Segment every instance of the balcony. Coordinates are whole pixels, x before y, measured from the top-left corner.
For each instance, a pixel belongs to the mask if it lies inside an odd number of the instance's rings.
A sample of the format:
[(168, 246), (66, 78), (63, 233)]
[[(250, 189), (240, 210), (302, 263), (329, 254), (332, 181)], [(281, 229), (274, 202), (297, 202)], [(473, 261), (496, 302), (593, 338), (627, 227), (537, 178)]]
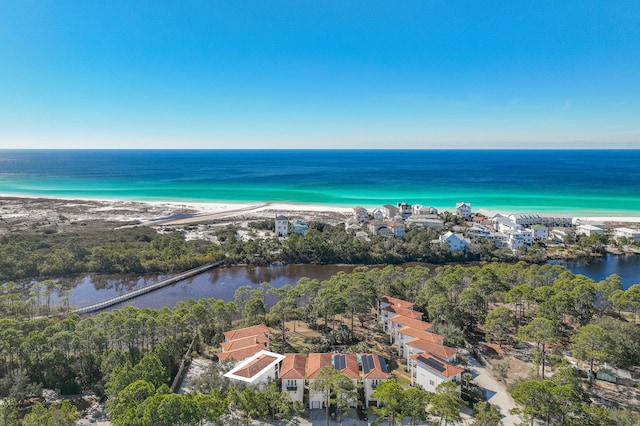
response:
[(292, 386), (286, 386), (286, 390), (288, 391), (292, 391), (297, 392), (298, 387), (296, 386), (298, 385), (294, 385)]

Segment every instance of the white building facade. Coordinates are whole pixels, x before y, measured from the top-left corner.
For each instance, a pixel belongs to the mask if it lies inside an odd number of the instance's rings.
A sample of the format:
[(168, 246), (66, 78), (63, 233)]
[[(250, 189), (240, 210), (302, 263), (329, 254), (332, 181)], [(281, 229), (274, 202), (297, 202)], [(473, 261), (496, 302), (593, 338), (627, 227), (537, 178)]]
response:
[(472, 220), (471, 205), (468, 203), (462, 202), (458, 202), (456, 205), (456, 214), (461, 217), (468, 221)]
[(289, 222), (288, 218), (286, 216), (280, 215), (275, 218), (275, 232), (276, 236), (281, 237), (286, 237), (288, 236)]

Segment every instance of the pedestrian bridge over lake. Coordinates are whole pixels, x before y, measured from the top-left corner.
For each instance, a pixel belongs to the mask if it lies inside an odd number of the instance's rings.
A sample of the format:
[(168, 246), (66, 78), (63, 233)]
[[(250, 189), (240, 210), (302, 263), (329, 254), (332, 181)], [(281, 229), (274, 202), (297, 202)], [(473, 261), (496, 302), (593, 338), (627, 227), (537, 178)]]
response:
[(224, 264), (225, 260), (222, 260), (214, 263), (201, 266), (184, 272), (149, 285), (120, 295), (91, 305), (71, 310), (71, 313), (82, 314), (94, 313), (135, 298), (140, 296), (189, 278)]

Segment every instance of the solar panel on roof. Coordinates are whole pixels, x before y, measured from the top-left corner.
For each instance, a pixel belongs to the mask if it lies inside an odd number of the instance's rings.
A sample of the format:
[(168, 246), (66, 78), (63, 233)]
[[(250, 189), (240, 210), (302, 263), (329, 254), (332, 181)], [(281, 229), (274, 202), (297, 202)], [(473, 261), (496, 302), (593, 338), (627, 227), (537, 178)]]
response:
[(419, 359), (424, 363), (437, 371), (442, 372), (444, 372), (446, 369), (444, 365), (442, 363), (438, 362), (431, 358), (425, 358), (419, 355), (418, 359)]
[(379, 356), (380, 367), (381, 369), (384, 373), (388, 373), (388, 370), (385, 359), (381, 356)]
[(343, 355), (334, 355), (334, 368), (337, 370), (341, 370), (345, 369), (346, 365), (345, 356)]
[(371, 355), (365, 355), (362, 357), (362, 361), (363, 369), (364, 374), (368, 374), (371, 370), (372, 368), (372, 364)]

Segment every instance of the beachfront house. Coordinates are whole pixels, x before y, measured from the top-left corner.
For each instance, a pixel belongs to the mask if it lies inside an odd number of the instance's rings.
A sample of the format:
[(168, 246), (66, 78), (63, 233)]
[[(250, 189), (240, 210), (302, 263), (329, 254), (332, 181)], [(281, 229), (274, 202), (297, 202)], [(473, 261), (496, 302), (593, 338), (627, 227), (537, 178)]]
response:
[(437, 216), (438, 214), (438, 210), (431, 206), (426, 207), (420, 204), (416, 204), (412, 206), (412, 214), (415, 215), (433, 215)]
[(546, 241), (548, 238), (548, 229), (546, 226), (542, 225), (531, 225), (530, 229), (532, 233), (532, 237), (534, 241)]
[(572, 226), (572, 216), (564, 214), (548, 213), (518, 213), (509, 215), (510, 220), (515, 223), (527, 227), (537, 224), (544, 225), (548, 227), (568, 227)]
[(388, 204), (386, 204), (382, 206), (382, 210), (384, 213), (385, 218), (392, 219), (393, 219), (399, 216), (399, 209), (395, 206)]
[(555, 242), (559, 243), (563, 243), (568, 238), (570, 238), (574, 236), (574, 234), (571, 229), (563, 228), (553, 228), (549, 230), (549, 237)]
[(614, 239), (626, 238), (634, 242), (640, 242), (640, 230), (626, 227), (622, 227), (618, 228), (614, 228), (612, 231), (612, 235)]
[(398, 211), (403, 220), (407, 219), (408, 217), (412, 215), (412, 206), (409, 204), (405, 202), (399, 202), (398, 204), (397, 202)]
[(376, 220), (380, 221), (384, 220), (384, 216), (385, 214), (383, 210), (376, 208), (378, 209), (374, 209), (372, 213), (373, 219)]
[(465, 219), (466, 221), (470, 221), (472, 217), (471, 209), (471, 205), (469, 203), (463, 202), (460, 202), (456, 203), (456, 214), (461, 217)]
[(301, 236), (304, 236), (307, 230), (307, 222), (303, 219), (295, 219), (292, 223), (291, 227), (293, 232)]
[(353, 208), (353, 216), (360, 224), (368, 222), (369, 218), (368, 212), (364, 207), (360, 206), (357, 206)]
[(514, 231), (519, 231), (523, 229), (523, 225), (515, 223), (508, 218), (502, 217), (504, 216), (500, 216), (493, 219), (494, 229), (499, 232)]
[(275, 232), (276, 236), (281, 237), (288, 237), (289, 223), (288, 217), (287, 217), (283, 215), (278, 215), (275, 219)]
[(583, 235), (588, 237), (594, 235), (600, 235), (604, 233), (604, 228), (601, 226), (594, 225), (590, 224), (581, 224), (576, 227), (576, 234), (579, 235)]

